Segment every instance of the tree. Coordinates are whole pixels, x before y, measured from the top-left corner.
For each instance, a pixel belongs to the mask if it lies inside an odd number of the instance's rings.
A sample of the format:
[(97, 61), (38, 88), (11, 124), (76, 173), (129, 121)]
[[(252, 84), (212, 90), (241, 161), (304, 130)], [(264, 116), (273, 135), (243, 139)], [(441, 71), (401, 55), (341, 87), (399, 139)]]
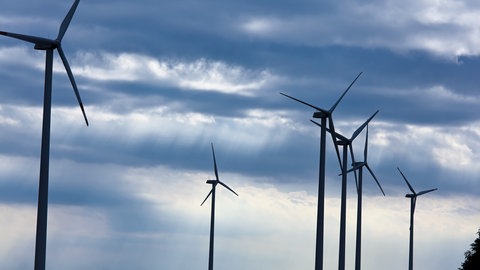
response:
[(477, 233), (478, 237), (475, 240), (470, 246), (471, 246), (470, 250), (469, 250), (464, 253), (465, 255), (465, 260), (462, 264), (462, 267), (458, 268), (458, 270), (476, 270), (480, 269), (480, 228)]

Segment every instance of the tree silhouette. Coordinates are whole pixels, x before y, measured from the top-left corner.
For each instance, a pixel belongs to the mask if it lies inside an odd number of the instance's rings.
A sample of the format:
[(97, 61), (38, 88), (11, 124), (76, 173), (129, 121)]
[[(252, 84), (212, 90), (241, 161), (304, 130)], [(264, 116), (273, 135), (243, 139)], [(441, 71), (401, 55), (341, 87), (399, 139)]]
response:
[(457, 270), (476, 270), (480, 269), (480, 228), (477, 233), (478, 237), (475, 240), (470, 246), (471, 246), (470, 250), (469, 250), (464, 253), (465, 255), (465, 260), (462, 264), (462, 266)]

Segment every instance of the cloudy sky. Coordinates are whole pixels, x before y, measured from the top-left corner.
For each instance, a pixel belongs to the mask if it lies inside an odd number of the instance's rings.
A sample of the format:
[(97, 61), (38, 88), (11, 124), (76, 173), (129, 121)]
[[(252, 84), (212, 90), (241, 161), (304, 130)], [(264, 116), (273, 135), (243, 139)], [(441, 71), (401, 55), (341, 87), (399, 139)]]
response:
[[(396, 168), (400, 167), (417, 191), (438, 187), (438, 191), (419, 197), (415, 215), (415, 266), (420, 269), (457, 269), (480, 227), (480, 113), (479, 71), (480, 67), (480, 5), (474, 1), (432, 0), (398, 1), (283, 1), (194, 1), (188, 0), (168, 1), (82, 0), (62, 43), (75, 76), (91, 126), (86, 127), (58, 53), (54, 65), (47, 268), (52, 270), (109, 269), (169, 269), (186, 270), (207, 268), (210, 203), (199, 206), (211, 188), (204, 180), (214, 177), (210, 143), (214, 142), (220, 178), (241, 196), (237, 197), (221, 187), (217, 191), (215, 269), (313, 269), (314, 263), (319, 147), (319, 128), (311, 123), (313, 109), (279, 95), (282, 91), (323, 108), (329, 108), (357, 75), (364, 72), (333, 113), (337, 130), (347, 137), (378, 108), (379, 112), (369, 126), (369, 163), (385, 190), (384, 198), (368, 174), (365, 178), (363, 208), (363, 269), (404, 269), (408, 266), (409, 190)], [(33, 268), (40, 147), (45, 53), (22, 41), (1, 37), (0, 48), (0, 269), (21, 270)], [(0, 30), (54, 38), (72, 1), (58, 0), (31, 1), (1, 1)], [(325, 269), (337, 268), (341, 181), (332, 142), (328, 140), (325, 214)], [(356, 193), (353, 178), (348, 180), (346, 266), (351, 269), (354, 264)], [(354, 143), (355, 151), (361, 157), (365, 136), (363, 132)]]

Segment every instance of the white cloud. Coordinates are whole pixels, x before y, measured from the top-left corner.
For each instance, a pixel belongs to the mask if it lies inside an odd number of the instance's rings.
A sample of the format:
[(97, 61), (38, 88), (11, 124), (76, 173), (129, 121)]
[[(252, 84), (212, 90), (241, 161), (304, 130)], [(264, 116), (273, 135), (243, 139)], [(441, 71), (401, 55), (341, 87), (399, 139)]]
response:
[(447, 135), (440, 135), (443, 143), (438, 145), (439, 147), (433, 149), (433, 154), (435, 159), (443, 166), (451, 169), (460, 168), (466, 169), (473, 165), (480, 156), (479, 154), (475, 154), (472, 148), (464, 143), (459, 136), (451, 135), (445, 134)]
[[(5, 234), (2, 238), (2, 245), (0, 245), (0, 261), (1, 268), (8, 269), (19, 269), (31, 267), (33, 264), (34, 241), (33, 240), (35, 236), (35, 216), (36, 212), (33, 207), (22, 205), (11, 205), (0, 204), (0, 215), (3, 217), (0, 222), (0, 227)], [(26, 258), (33, 258), (30, 260), (24, 258)]]
[(134, 81), (149, 84), (170, 85), (176, 87), (198, 90), (211, 91), (243, 95), (251, 95), (252, 91), (259, 90), (274, 83), (277, 79), (275, 75), (266, 70), (249, 70), (239, 66), (232, 65), (219, 61), (215, 61), (207, 59), (198, 59), (192, 62), (170, 59), (166, 59), (160, 60), (149, 56), (130, 53), (113, 54), (109, 53), (79, 53), (76, 58), (74, 72), (76, 75), (85, 77), (96, 80), (121, 81)]
[[(172, 106), (160, 106), (139, 108), (127, 110), (121, 114), (112, 111), (107, 107), (89, 106), (85, 107), (89, 118), (90, 126), (86, 127), (83, 122), (80, 109), (73, 103), (71, 107), (57, 106), (52, 106), (52, 139), (56, 147), (63, 147), (76, 148), (76, 144), (70, 140), (80, 140), (85, 136), (90, 141), (98, 140), (121, 144), (123, 148), (146, 142), (157, 143), (168, 145), (172, 144), (190, 146), (202, 144), (207, 145), (212, 141), (226, 149), (243, 153), (261, 152), (265, 148), (280, 146), (292, 137), (296, 133), (307, 134), (311, 130), (305, 125), (298, 124), (288, 117), (288, 111), (255, 109), (248, 110), (237, 116), (223, 116), (213, 115), (197, 112), (183, 112), (182, 107)], [(42, 108), (26, 106), (1, 105), (0, 112), (6, 116), (0, 117), (0, 127), (8, 128), (10, 132), (3, 135), (20, 134), (24, 139), (31, 138), (38, 139), (38, 145), (40, 144)], [(127, 97), (114, 98), (120, 104), (130, 101)], [(235, 151), (240, 147), (243, 151)]]
[(420, 90), (416, 90), (417, 94), (424, 93), (422, 94), (427, 95), (428, 100), (440, 100), (446, 103), (454, 101), (454, 102), (476, 104), (480, 103), (480, 97), (477, 95), (473, 96), (469, 96), (456, 93), (450, 89), (440, 85), (429, 88), (424, 90), (425, 91)]
[(260, 17), (252, 17), (254, 18), (247, 19), (241, 26), (241, 28), (245, 31), (249, 33), (255, 34), (263, 36), (268, 36), (279, 29), (281, 26), (281, 22), (274, 18)]
[(242, 115), (229, 117), (216, 116), (197, 112), (184, 113), (175, 109), (174, 107), (162, 106), (141, 108), (125, 112), (124, 114), (120, 115), (110, 111), (106, 107), (87, 106), (86, 109), (92, 126), (86, 128), (80, 123), (81, 115), (77, 107), (64, 108), (56, 106), (52, 110), (52, 114), (55, 119), (55, 128), (57, 136), (62, 138), (68, 134), (74, 134), (73, 131), (84, 133), (90, 137), (97, 136), (103, 139), (109, 138), (114, 134), (121, 134), (123, 143), (134, 144), (149, 140), (153, 142), (159, 142), (168, 144), (173, 142), (184, 145), (190, 145), (207, 144), (213, 140), (227, 148), (238, 147), (252, 151), (260, 151), (264, 148), (282, 144), (291, 137), (291, 133), (296, 132), (307, 133), (306, 127), (295, 124), (292, 119), (287, 118), (287, 112), (278, 110), (271, 111), (258, 109), (248, 110)]
[[(269, 87), (278, 82), (279, 77), (266, 70), (250, 70), (241, 66), (233, 65), (223, 62), (202, 58), (191, 61), (185, 61), (177, 59), (159, 59), (146, 55), (127, 53), (114, 54), (110, 53), (96, 53), (85, 52), (77, 54), (75, 58), (68, 57), (74, 76), (82, 76), (92, 80), (134, 82), (164, 86), (169, 86), (194, 90), (211, 91), (250, 96), (256, 91)], [(15, 47), (0, 47), (0, 63), (28, 66), (44, 71), (44, 58), (43, 53), (23, 46)], [(54, 72), (66, 73), (59, 57), (54, 56)]]
[(13, 64), (33, 67), (36, 69), (45, 69), (44, 59), (45, 57), (43, 52), (33, 50), (33, 44), (30, 48), (25, 45), (21, 46), (9, 47), (0, 47), (0, 62), (3, 64), (9, 64), (9, 65)]
[(480, 171), (476, 165), (477, 161), (480, 157), (480, 146), (478, 142), (480, 139), (478, 126), (477, 122), (470, 123), (463, 126), (445, 127), (430, 127), (418, 125), (407, 125), (403, 126), (395, 125), (391, 125), (387, 123), (377, 122), (373, 123), (371, 145), (375, 148), (376, 158), (380, 160), (387, 156), (391, 158), (400, 155), (417, 164), (426, 164), (432, 161), (442, 168), (455, 172), (464, 174), (468, 172), (471, 176), (480, 174)]

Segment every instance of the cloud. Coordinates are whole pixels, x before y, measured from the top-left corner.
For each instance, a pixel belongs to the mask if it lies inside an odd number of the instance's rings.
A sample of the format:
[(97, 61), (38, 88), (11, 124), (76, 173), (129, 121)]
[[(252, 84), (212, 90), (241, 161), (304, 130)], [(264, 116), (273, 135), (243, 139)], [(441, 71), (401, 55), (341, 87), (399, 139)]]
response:
[(139, 82), (147, 84), (152, 84), (169, 85), (175, 87), (197, 90), (214, 91), (231, 94), (247, 95), (251, 95), (251, 93), (275, 82), (276, 76), (265, 70), (256, 71), (254, 70), (248, 70), (242, 67), (230, 65), (220, 61), (214, 61), (206, 59), (200, 59), (190, 62), (184, 62), (172, 59), (160, 60), (144, 55), (129, 53), (114, 54), (106, 53), (99, 54), (87, 53), (77, 54), (76, 61), (77, 65), (74, 69), (74, 73), (94, 80), (109, 81), (120, 81)]
[[(101, 189), (105, 196), (113, 196), (129, 203), (76, 205), (55, 203), (50, 205), (48, 259), (52, 269), (70, 268), (75, 270), (87, 266), (132, 265), (139, 261), (139, 269), (148, 269), (154, 266), (176, 265), (182, 269), (189, 269), (189, 265), (183, 265), (181, 258), (189, 254), (196, 263), (205, 264), (208, 258), (197, 254), (207, 254), (210, 210), (210, 204), (199, 205), (210, 189), (204, 181), (212, 176), (214, 172), (200, 170), (180, 171), (163, 166), (145, 167), (108, 167), (85, 163), (75, 163), (60, 171), (58, 165), (51, 166), (56, 170), (55, 182), (76, 174), (75, 170), (95, 173), (97, 181), (85, 181), (84, 197), (91, 198), (98, 188), (114, 171), (118, 178), (107, 180), (111, 188), (116, 182), (120, 189)], [(232, 265), (230, 269), (244, 269), (260, 265), (284, 269), (313, 267), (316, 211), (317, 199), (303, 188), (291, 186), (284, 192), (282, 185), (264, 184), (236, 173), (220, 171), (221, 179), (238, 193), (239, 198), (219, 186), (217, 191), (216, 228), (216, 265)], [(425, 269), (442, 264), (454, 268), (471, 241), (479, 219), (478, 198), (470, 196), (440, 196), (440, 191), (418, 199), (416, 215), (416, 265)], [(409, 200), (401, 196), (364, 196), (363, 237), (364, 266), (369, 268), (383, 266), (401, 270), (408, 257)], [(1, 265), (7, 267), (32, 256), (33, 245), (34, 203), (30, 205), (0, 205), (0, 210), (9, 222), (0, 223), (2, 230), (9, 232), (6, 242), (11, 243), (8, 249), (0, 249)], [(337, 264), (339, 201), (338, 196), (326, 196), (325, 247), (325, 265), (331, 268)], [(353, 266), (353, 257), (355, 222), (347, 222), (347, 265)], [(347, 221), (355, 220), (356, 199), (354, 191), (350, 189), (347, 205)], [(430, 247), (432, 241), (448, 254), (434, 260), (428, 260), (439, 249)], [(53, 194), (58, 193), (58, 183), (51, 188)], [(80, 172), (79, 178), (92, 179)], [(121, 257), (125, 249), (131, 251)], [(79, 259), (78, 265), (71, 263)], [(172, 253), (171, 248), (179, 251)]]
[[(358, 3), (353, 1), (332, 3), (333, 9), (327, 14), (316, 15), (310, 10), (303, 13), (297, 12), (287, 15), (281, 15), (273, 13), (268, 15), (250, 14), (239, 20), (239, 30), (247, 34), (264, 39), (286, 43), (319, 46), (328, 46), (335, 45), (371, 48), (385, 48), (400, 52), (421, 50), (447, 58), (472, 55), (479, 55), (480, 40), (475, 35), (479, 23), (474, 19), (479, 7), (455, 1), (436, 1), (425, 0), (421, 1), (404, 1), (400, 3), (389, 1), (377, 1), (366, 3)], [(313, 11), (322, 7), (312, 7)]]
[[(194, 36), (198, 44), (204, 42), (206, 37), (220, 37), (242, 43), (245, 35), (287, 44), (314, 46), (339, 46), (370, 48), (385, 48), (396, 52), (423, 51), (449, 59), (456, 59), (460, 56), (478, 56), (480, 39), (476, 37), (476, 30), (480, 26), (476, 17), (480, 7), (474, 3), (467, 3), (450, 0), (443, 1), (423, 0), (421, 1), (403, 1), (399, 3), (392, 1), (371, 1), (367, 3), (352, 1), (325, 1), (320, 4), (309, 1), (299, 1), (294, 8), (281, 1), (274, 6), (266, 3), (235, 2), (199, 4), (188, 1), (165, 4), (153, 14), (151, 8), (155, 3), (149, 3), (142, 6), (135, 6), (120, 0), (115, 11), (106, 15), (105, 11), (112, 8), (102, 2), (81, 4), (79, 10), (89, 11), (76, 14), (72, 28), (76, 27), (81, 36), (76, 42), (91, 46), (119, 48), (118, 44), (130, 48), (141, 49), (146, 40), (153, 45), (158, 42), (158, 47), (171, 46), (172, 36), (187, 41), (182, 34), (187, 33), (190, 38)], [(39, 21), (55, 35), (61, 16), (68, 8), (68, 3), (61, 6), (52, 4), (52, 14), (44, 15), (32, 12), (33, 8), (22, 8), (21, 13), (32, 13), (41, 19), (31, 19), (31, 16), (15, 17), (11, 15), (4, 15), (0, 19), (8, 24), (21, 21), (20, 31), (46, 31), (37, 27)], [(187, 22), (172, 15), (180, 13), (191, 18)], [(196, 50), (187, 44), (182, 44), (179, 49)], [(94, 39), (86, 43), (85, 38), (94, 35)], [(45, 21), (45, 17), (53, 18), (57, 21)], [(210, 12), (215, 9), (224, 11), (219, 13)], [(136, 24), (124, 23), (135, 20)], [(6, 12), (11, 12), (12, 8), (7, 7)], [(221, 48), (217, 43), (212, 47)], [(195, 5), (194, 9), (186, 8)], [(157, 37), (159, 32), (164, 34)], [(146, 34), (139, 34), (140, 30)]]
[(458, 127), (430, 127), (411, 125), (390, 127), (381, 123), (372, 127), (372, 145), (383, 148), (379, 152), (384, 154), (393, 156), (397, 155), (408, 156), (411, 162), (426, 163), (434, 162), (439, 167), (457, 172), (469, 171), (472, 175), (478, 175), (480, 171), (477, 170), (475, 165), (479, 155), (478, 151), (478, 133), (477, 124), (474, 123)]
[(388, 95), (396, 97), (401, 97), (412, 100), (416, 98), (427, 106), (433, 106), (430, 104), (439, 104), (442, 106), (446, 107), (449, 102), (451, 105), (447, 107), (457, 107), (462, 105), (466, 106), (477, 105), (480, 101), (480, 97), (472, 93), (467, 93), (463, 94), (458, 92), (443, 85), (434, 85), (427, 87), (418, 87), (411, 89), (390, 89), (390, 91), (384, 91), (383, 95)]
[[(267, 70), (250, 70), (241, 66), (233, 65), (220, 61), (209, 60), (205, 58), (200, 58), (191, 62), (172, 59), (160, 60), (147, 55), (128, 53), (113, 54), (109, 53), (77, 53), (75, 58), (70, 58), (71, 65), (73, 72), (77, 78), (82, 77), (92, 81), (137, 83), (141, 84), (192, 90), (209, 91), (246, 96), (251, 96), (262, 89), (271, 87), (279, 82), (280, 78)], [(9, 67), (19, 65), (27, 67), (32, 67), (40, 71), (44, 71), (44, 61), (41, 54), (37, 51), (31, 50), (24, 46), (0, 48), (0, 61)], [(59, 58), (55, 56), (54, 72), (65, 73), (64, 67)]]
[(44, 61), (41, 52), (35, 51), (33, 49), (33, 44), (31, 48), (30, 48), (25, 45), (20, 46), (8, 47), (0, 47), (0, 61), (5, 65), (19, 65), (29, 67), (33, 67), (37, 69), (44, 69)]
[(0, 258), (2, 258), (0, 264), (2, 268), (19, 270), (21, 269), (30, 268), (33, 264), (33, 260), (24, 259), (26, 258), (33, 258), (33, 256), (28, 256), (34, 249), (34, 242), (31, 241), (35, 236), (35, 227), (31, 224), (35, 224), (35, 209), (24, 205), (8, 204), (10, 205), (0, 204), (0, 213), (3, 218), (0, 222), (0, 228), (5, 232), (0, 249)]
[[(394, 167), (399, 166), (417, 189), (440, 188), (417, 202), (416, 264), (423, 269), (456, 268), (478, 230), (478, 172), (474, 163), (479, 157), (478, 102), (476, 74), (480, 61), (475, 57), (463, 57), (455, 62), (458, 55), (478, 55), (476, 35), (478, 4), (449, 1), (376, 1), (367, 3), (328, 1), (300, 1), (293, 6), (289, 1), (263, 2), (228, 1), (199, 3), (189, 0), (175, 2), (147, 1), (140, 5), (126, 1), (117, 1), (114, 11), (110, 3), (82, 1), (64, 41), (64, 47), (77, 80), (91, 125), (86, 128), (59, 57), (55, 54), (52, 122), (49, 248), (48, 268), (54, 269), (187, 269), (207, 263), (210, 205), (198, 206), (211, 188), (204, 181), (213, 176), (210, 142), (214, 142), (220, 177), (240, 194), (239, 198), (220, 188), (217, 197), (216, 265), (220, 268), (305, 269), (313, 267), (318, 163), (318, 128), (310, 123), (311, 109), (284, 99), (277, 91), (284, 91), (314, 104), (331, 105), (359, 71), (365, 72), (334, 113), (337, 130), (348, 135), (377, 108), (381, 111), (370, 125), (369, 162), (388, 195), (381, 198), (373, 180), (365, 180), (364, 206), (364, 267), (375, 269), (403, 268), (408, 258), (408, 201), (403, 195), (409, 190)], [(44, 53), (11, 39), (2, 39), (0, 50), (0, 75), (2, 82), (0, 113), (0, 186), (0, 212), (9, 220), (0, 224), (7, 233), (8, 248), (0, 249), (0, 268), (19, 270), (31, 267), (40, 145)], [(69, 4), (48, 0), (50, 8), (43, 2), (20, 6), (12, 2), (2, 6), (0, 21), (7, 31), (54, 36)], [(327, 139), (326, 267), (337, 268), (340, 191), (338, 168), (331, 141)], [(349, 182), (347, 244), (347, 267), (353, 267), (356, 198), (353, 184)], [(362, 155), (364, 138), (361, 133), (354, 148)]]
[(174, 144), (186, 146), (207, 145), (213, 140), (227, 150), (234, 152), (240, 147), (245, 151), (262, 152), (262, 149), (275, 147), (284, 143), (289, 139), (293, 132), (307, 133), (308, 128), (302, 125), (298, 125), (288, 118), (288, 112), (280, 110), (267, 110), (259, 109), (245, 110), (241, 115), (233, 116), (221, 116), (197, 112), (183, 112), (169, 106), (159, 106), (139, 108), (118, 114), (104, 107), (92, 106), (86, 106), (92, 126), (86, 128), (79, 124), (79, 113), (76, 107), (59, 107), (53, 108), (53, 114), (56, 120), (55, 129), (59, 138), (67, 139), (70, 133), (76, 139), (80, 139), (82, 135), (74, 135), (74, 131), (80, 132), (89, 138), (94, 138), (101, 141), (110, 141), (113, 134), (118, 134), (116, 140), (123, 141), (123, 147), (130, 145), (131, 146), (147, 142), (164, 145)]

